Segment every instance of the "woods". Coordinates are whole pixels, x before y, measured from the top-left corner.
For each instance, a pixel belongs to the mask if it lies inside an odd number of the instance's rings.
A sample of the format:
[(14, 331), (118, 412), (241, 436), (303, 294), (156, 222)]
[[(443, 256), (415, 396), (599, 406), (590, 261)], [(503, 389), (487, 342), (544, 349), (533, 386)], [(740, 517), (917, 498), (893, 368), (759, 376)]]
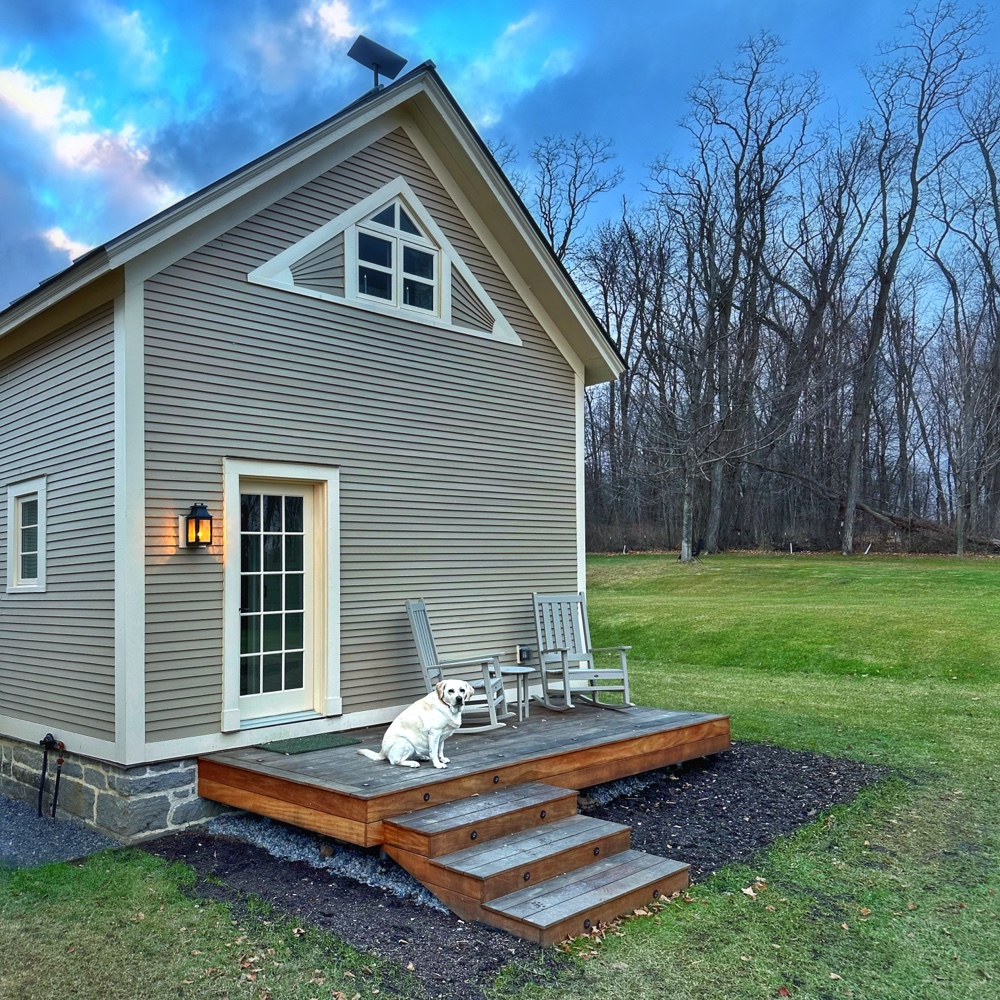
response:
[(592, 198), (617, 183), (609, 142), (599, 137), (543, 140), (532, 153), (533, 170), (515, 179), (557, 253), (571, 269), (629, 367), (615, 383), (590, 390), (587, 417), (588, 547), (595, 550), (675, 548), (688, 560), (697, 552), (741, 547), (950, 551), (1000, 544), (1000, 285), (1000, 77), (978, 48), (986, 14), (944, 2), (910, 11), (899, 35), (864, 72), (868, 110), (855, 121), (833, 120), (818, 77), (785, 73), (780, 41), (765, 32), (747, 40), (732, 61), (692, 87), (683, 124), (691, 139), (686, 157), (654, 163), (643, 204), (623, 203), (618, 217), (584, 233), (580, 222)]

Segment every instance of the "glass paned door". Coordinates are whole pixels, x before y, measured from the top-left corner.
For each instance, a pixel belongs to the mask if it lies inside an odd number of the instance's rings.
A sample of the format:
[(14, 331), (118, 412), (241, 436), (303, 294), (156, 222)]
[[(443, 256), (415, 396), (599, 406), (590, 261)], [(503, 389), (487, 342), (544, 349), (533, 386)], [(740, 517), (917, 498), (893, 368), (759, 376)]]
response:
[(311, 489), (265, 484), (242, 483), (240, 495), (240, 716), (245, 719), (293, 713), (313, 708), (314, 698), (312, 670), (312, 566), (313, 526)]

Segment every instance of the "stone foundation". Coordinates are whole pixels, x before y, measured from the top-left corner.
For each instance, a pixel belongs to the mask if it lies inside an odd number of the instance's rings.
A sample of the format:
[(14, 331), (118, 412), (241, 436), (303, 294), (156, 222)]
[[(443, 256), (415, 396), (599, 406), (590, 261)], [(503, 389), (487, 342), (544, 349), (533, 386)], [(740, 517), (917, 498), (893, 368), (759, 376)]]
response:
[[(148, 765), (126, 767), (99, 761), (66, 751), (52, 751), (49, 756), (42, 803), (43, 813), (50, 811), (54, 791), (58, 756), (63, 757), (56, 816), (72, 816), (100, 832), (130, 843), (199, 823), (230, 810), (196, 795), (197, 761), (193, 758)], [(43, 754), (40, 746), (0, 736), (0, 792), (33, 805), (37, 804)]]

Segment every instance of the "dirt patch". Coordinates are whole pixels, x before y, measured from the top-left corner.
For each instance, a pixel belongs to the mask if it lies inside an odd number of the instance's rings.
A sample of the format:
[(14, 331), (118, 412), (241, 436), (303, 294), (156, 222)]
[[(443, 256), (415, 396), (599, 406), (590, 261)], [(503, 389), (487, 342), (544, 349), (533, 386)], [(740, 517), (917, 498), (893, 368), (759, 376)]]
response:
[[(482, 1000), (485, 990), (504, 966), (514, 963), (521, 977), (553, 977), (563, 963), (555, 949), (544, 950), (485, 925), (464, 922), (451, 915), (301, 862), (284, 861), (247, 842), (197, 829), (162, 838), (145, 846), (152, 853), (191, 865), (200, 875), (196, 890), (200, 896), (237, 903), (248, 895), (259, 897), (284, 914), (326, 930), (361, 951), (373, 953), (406, 967), (411, 963), (429, 998), (444, 1000)], [(725, 753), (593, 790), (581, 798), (587, 814), (633, 826), (632, 847), (690, 862), (696, 881), (731, 861), (748, 861), (760, 850), (832, 806), (851, 800), (861, 788), (886, 774), (883, 768), (806, 752), (739, 743)]]

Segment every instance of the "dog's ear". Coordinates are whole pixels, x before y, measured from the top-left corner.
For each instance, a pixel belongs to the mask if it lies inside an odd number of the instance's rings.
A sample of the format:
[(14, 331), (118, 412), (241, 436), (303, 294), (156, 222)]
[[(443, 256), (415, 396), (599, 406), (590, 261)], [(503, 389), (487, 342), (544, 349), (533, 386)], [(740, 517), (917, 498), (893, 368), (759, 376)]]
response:
[(442, 680), (435, 685), (435, 690), (438, 697), (442, 702), (445, 702), (445, 689), (446, 681)]
[(465, 700), (467, 701), (474, 696), (475, 690), (471, 684), (465, 682)]

